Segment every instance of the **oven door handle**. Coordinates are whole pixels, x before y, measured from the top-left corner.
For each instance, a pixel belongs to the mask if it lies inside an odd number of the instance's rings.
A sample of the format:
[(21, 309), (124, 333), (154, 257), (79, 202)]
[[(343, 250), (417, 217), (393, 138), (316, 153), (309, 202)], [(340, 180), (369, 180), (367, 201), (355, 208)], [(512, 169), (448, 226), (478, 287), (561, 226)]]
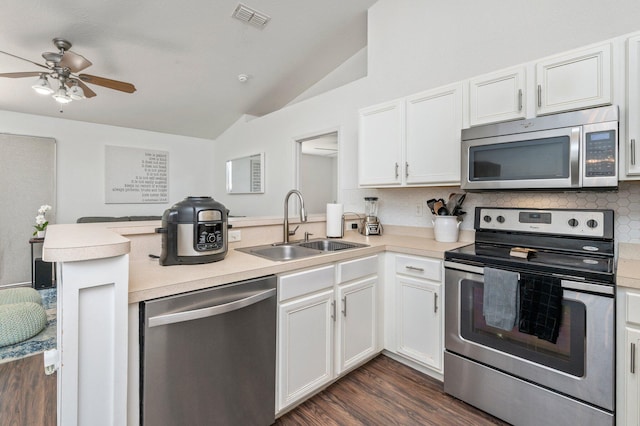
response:
[[(594, 284), (586, 282), (582, 282), (564, 279), (559, 276), (556, 277), (561, 279), (561, 284), (562, 288), (584, 292), (588, 292), (605, 295), (614, 295), (615, 291), (614, 287), (609, 285)], [(484, 275), (484, 267), (466, 264), (449, 261), (445, 261), (444, 264), (445, 268), (458, 270), (480, 275)]]

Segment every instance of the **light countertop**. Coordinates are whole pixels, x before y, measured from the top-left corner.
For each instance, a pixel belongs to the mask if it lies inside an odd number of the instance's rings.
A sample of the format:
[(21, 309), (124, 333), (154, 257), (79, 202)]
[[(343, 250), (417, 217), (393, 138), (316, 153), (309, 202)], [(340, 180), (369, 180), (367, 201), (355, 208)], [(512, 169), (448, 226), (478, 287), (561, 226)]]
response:
[(393, 235), (363, 237), (355, 232), (347, 232), (343, 240), (367, 244), (370, 246), (319, 255), (301, 259), (281, 262), (272, 261), (249, 254), (230, 249), (224, 260), (208, 264), (192, 265), (160, 266), (157, 259), (142, 259), (131, 261), (129, 280), (129, 304), (141, 301), (248, 279), (267, 275), (287, 272), (389, 251), (442, 259), (445, 251), (468, 244), (471, 242), (443, 243), (428, 238)]
[[(152, 299), (267, 275), (287, 272), (389, 251), (420, 256), (443, 259), (445, 251), (472, 243), (468, 238), (455, 243), (436, 242), (427, 231), (421, 230), (408, 236), (406, 232), (390, 233), (380, 236), (363, 236), (354, 231), (347, 231), (343, 240), (367, 244), (368, 247), (351, 249), (283, 262), (273, 261), (234, 250), (234, 243), (230, 243), (227, 255), (222, 261), (198, 265), (159, 266), (159, 260), (140, 255), (130, 256), (129, 271), (129, 303)], [(127, 236), (152, 235), (159, 221), (144, 222), (54, 225), (49, 226), (43, 249), (43, 260), (50, 262), (71, 262), (119, 256), (131, 253), (131, 241)], [(245, 220), (245, 226), (260, 225), (252, 222), (247, 225)]]

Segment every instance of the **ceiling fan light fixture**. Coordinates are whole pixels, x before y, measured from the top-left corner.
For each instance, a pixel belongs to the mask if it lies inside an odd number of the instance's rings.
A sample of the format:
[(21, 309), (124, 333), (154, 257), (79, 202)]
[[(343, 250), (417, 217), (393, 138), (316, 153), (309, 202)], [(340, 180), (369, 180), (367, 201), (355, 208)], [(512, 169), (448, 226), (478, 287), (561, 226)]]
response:
[(61, 86), (52, 96), (57, 102), (62, 104), (66, 104), (72, 101), (72, 99), (67, 93), (63, 86)]
[(85, 99), (85, 95), (83, 90), (79, 85), (75, 84), (68, 90), (67, 95), (73, 100), (80, 100)]
[(51, 95), (54, 91), (51, 87), (47, 79), (45, 74), (41, 74), (37, 81), (32, 87), (38, 94), (47, 95)]

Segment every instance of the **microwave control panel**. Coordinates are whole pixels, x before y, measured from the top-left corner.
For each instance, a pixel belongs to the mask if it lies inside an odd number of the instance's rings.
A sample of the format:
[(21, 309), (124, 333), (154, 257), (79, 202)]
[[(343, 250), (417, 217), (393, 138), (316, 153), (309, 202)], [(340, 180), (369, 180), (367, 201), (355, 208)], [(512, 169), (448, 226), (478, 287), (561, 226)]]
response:
[(607, 177), (616, 176), (616, 171), (617, 167), (616, 160), (616, 147), (617, 143), (615, 130), (605, 130), (586, 133), (585, 137), (584, 168), (584, 177)]

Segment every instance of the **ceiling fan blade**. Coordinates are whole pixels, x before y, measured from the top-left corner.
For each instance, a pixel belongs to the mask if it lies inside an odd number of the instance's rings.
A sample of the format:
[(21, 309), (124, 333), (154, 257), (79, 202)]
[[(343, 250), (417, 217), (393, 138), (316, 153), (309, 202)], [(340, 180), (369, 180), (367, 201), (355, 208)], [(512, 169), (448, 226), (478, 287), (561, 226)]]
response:
[(59, 66), (69, 68), (71, 72), (76, 73), (85, 69), (92, 65), (91, 62), (81, 55), (71, 51), (65, 51), (59, 63)]
[(77, 76), (83, 81), (87, 83), (94, 84), (108, 88), (121, 91), (128, 93), (132, 93), (137, 90), (133, 84), (91, 75), (85, 74), (81, 74)]
[(30, 60), (17, 56), (7, 52), (1, 51), (0, 52), (0, 53), (5, 54), (12, 57), (28, 62), (32, 64), (46, 69), (48, 70), (50, 69), (46, 66)]
[[(84, 94), (86, 98), (91, 98), (96, 96), (96, 93), (80, 80), (75, 78), (71, 78), (66, 81), (70, 81), (75, 83), (83, 89)], [(71, 85), (67, 84), (68, 88)]]
[(42, 72), (16, 72), (12, 73), (0, 73), (0, 77), (17, 78), (29, 77), (38, 76), (42, 74)]

